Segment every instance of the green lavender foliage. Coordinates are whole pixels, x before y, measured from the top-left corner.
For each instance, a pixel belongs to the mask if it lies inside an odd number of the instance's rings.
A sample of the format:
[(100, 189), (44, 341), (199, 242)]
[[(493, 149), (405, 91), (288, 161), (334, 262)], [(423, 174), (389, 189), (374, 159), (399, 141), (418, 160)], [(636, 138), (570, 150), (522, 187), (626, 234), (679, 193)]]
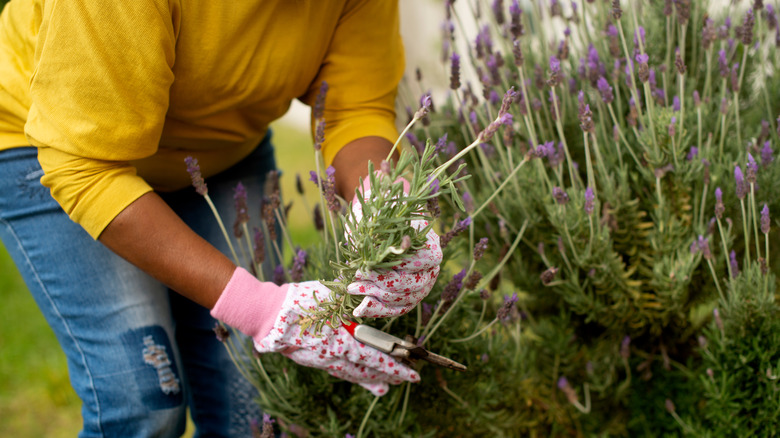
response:
[[(469, 47), (460, 57), (478, 73), (474, 83), (464, 78), (406, 138), (427, 155), (420, 137), (440, 143), (432, 162), (449, 169), (449, 174), (471, 176), (452, 185), (471, 202), (443, 199), (441, 216), (433, 227), (445, 236), (468, 214), (472, 223), (447, 246), (439, 282), (425, 302), (440, 319), (426, 323), (423, 307), (400, 318), (365, 322), (397, 335), (427, 335), (425, 347), (466, 364), (470, 371), (460, 374), (418, 362), (422, 382), (393, 389), (367, 413), (375, 399), (365, 390), (295, 364), (278, 355), (261, 356), (268, 379), (253, 365), (253, 380), (262, 390), (261, 404), (289, 433), (302, 428), (313, 436), (342, 436), (346, 433), (379, 436), (775, 436), (778, 416), (777, 380), (780, 370), (776, 276), (780, 254), (772, 238), (779, 223), (772, 218), (769, 235), (755, 229), (763, 203), (776, 215), (780, 208), (780, 176), (777, 161), (763, 162), (761, 150), (766, 140), (777, 151), (779, 102), (768, 97), (780, 94), (776, 32), (761, 14), (753, 42), (744, 45), (735, 27), (743, 23), (745, 8), (708, 9), (709, 2), (623, 2), (622, 17), (616, 18), (613, 2), (582, 2), (576, 12), (568, 5), (522, 4), (524, 35), (515, 37), (524, 58), (515, 58), (509, 3), (471, 0), (464, 9), (450, 9), (452, 27), (444, 25), (444, 60), (450, 57), (454, 34), (466, 34), (471, 19), (484, 36), (467, 35)], [(452, 276), (461, 270), (484, 273), (484, 278), (453, 302), (441, 297)], [(754, 192), (739, 200), (735, 188), (735, 164), (745, 172), (748, 152), (760, 163)], [(335, 255), (331, 244), (312, 249), (306, 278), (328, 278)], [(488, 141), (481, 136), (501, 112), (501, 95), (511, 88), (519, 93), (507, 110), (513, 117), (511, 128), (504, 122)], [(657, 83), (647, 91), (636, 70), (626, 72), (626, 60), (646, 52)], [(738, 61), (745, 71), (738, 91), (718, 71), (718, 50), (727, 50), (728, 68)], [(717, 30), (729, 15), (733, 24), (705, 50), (701, 30), (708, 15)], [(504, 296), (516, 292), (520, 300), (507, 321), (495, 320)], [(596, 82), (602, 75), (611, 86), (615, 101), (604, 103)], [(482, 236), (490, 241), (483, 259), (475, 262), (472, 250)], [(553, 163), (537, 147), (547, 142), (561, 148)], [(715, 221), (715, 187), (722, 188), (724, 213)], [(560, 61), (562, 82), (552, 83), (551, 55)], [(676, 73), (675, 48), (680, 47), (686, 74)], [(599, 66), (588, 65), (589, 44), (599, 54)], [(645, 29), (645, 43), (633, 42), (637, 23)], [(585, 212), (587, 188), (595, 193), (592, 212)], [(729, 268), (729, 252), (735, 251), (739, 273)], [(684, 99), (680, 111), (671, 104), (682, 88)], [(568, 201), (553, 197), (553, 187), (565, 191)], [(401, 99), (416, 103), (419, 97), (406, 93)], [(694, 106), (692, 91), (700, 93), (701, 103)], [(588, 122), (584, 104), (590, 105), (592, 127)], [(488, 33), (494, 44), (483, 44)], [(421, 83), (408, 89), (428, 89)], [(551, 90), (560, 103), (552, 104)]]
[[(638, 52), (632, 16), (635, 12), (647, 35), (644, 46), (662, 92), (649, 100), (638, 77), (634, 77), (642, 115), (630, 112), (631, 85), (624, 58), (615, 76), (609, 40), (601, 30), (616, 24), (610, 2), (582, 5), (577, 20), (590, 20), (591, 30), (581, 28), (570, 8), (557, 16), (546, 6), (524, 11), (526, 29), (542, 30), (532, 21), (550, 19), (571, 28), (572, 38), (529, 31), (518, 39), (524, 58), (521, 68), (515, 68), (510, 35), (483, 1), (477, 29), (490, 28), (494, 50), (504, 60), (496, 81), (489, 77), (491, 56), (478, 54), (473, 39), (467, 58), (482, 75), (480, 83), (461, 86), (438, 105), (429, 127), (416, 131), (420, 136), (446, 136), (457, 144), (468, 144), (499, 105), (482, 98), (514, 86), (525, 94), (510, 110), (516, 122), (484, 148), (485, 153), (466, 156), (472, 178), (462, 186), (479, 203), (491, 198), (491, 207), (475, 218), (477, 232), (500, 242), (501, 227), (516, 228), (525, 220), (530, 221), (521, 246), (501, 273), (505, 282), (523, 291), (524, 305), (535, 318), (523, 330), (536, 336), (549, 318), (566, 317), (575, 348), (553, 350), (551, 341), (535, 347), (534, 355), (545, 359), (528, 370), (539, 394), (562, 374), (572, 382), (591, 384), (592, 410), (586, 414), (555, 402), (555, 391), (541, 399), (549, 411), (523, 433), (652, 434), (691, 432), (696, 425), (719, 436), (762, 429), (760, 423), (737, 427), (730, 417), (742, 413), (732, 407), (743, 404), (772, 413), (776, 404), (764, 392), (740, 390), (753, 384), (738, 372), (730, 382), (732, 411), (716, 408), (725, 404), (714, 391), (703, 391), (700, 382), (709, 359), (696, 347), (698, 336), (711, 337), (711, 310), (718, 306), (725, 322), (732, 318), (736, 326), (752, 326), (734, 305), (736, 297), (754, 303), (753, 324), (772, 324), (778, 309), (773, 299), (758, 299), (757, 294), (774, 297), (777, 246), (771, 244), (769, 273), (762, 274), (758, 266), (766, 255), (763, 233), (759, 232), (757, 256), (752, 218), (766, 201), (771, 211), (777, 211), (778, 172), (776, 163), (760, 163), (754, 207), (746, 196), (747, 222), (735, 193), (734, 166), (739, 164), (745, 172), (748, 151), (759, 161), (764, 140), (776, 148), (778, 103), (764, 99), (778, 89), (777, 75), (759, 75), (757, 68), (776, 69), (775, 29), (769, 30), (763, 16), (762, 44), (772, 44), (768, 55), (738, 40), (728, 52), (729, 68), (748, 51), (744, 77), (736, 97), (730, 79), (723, 81), (715, 68), (707, 72), (706, 59), (717, 65), (717, 50), (728, 47), (727, 40), (717, 40), (707, 52), (701, 47), (701, 25), (708, 2), (689, 2), (691, 16), (686, 23), (676, 5), (667, 16), (660, 6), (645, 2), (623, 3), (622, 24), (631, 58)], [(575, 48), (582, 31), (597, 50), (615, 96), (611, 114), (587, 68), (586, 53)], [(730, 340), (747, 350), (740, 355), (726, 349), (716, 362), (743, 361), (748, 352), (777, 351), (774, 337), (745, 332)], [(555, 166), (533, 154), (535, 143), (565, 140), (576, 169), (565, 160)], [(552, 116), (556, 109), (549, 98), (550, 56), (558, 56), (565, 80), (553, 89), (560, 100), (560, 128)], [(593, 134), (583, 136), (576, 95), (580, 89), (593, 114)], [(723, 219), (724, 236), (713, 223), (714, 187), (722, 187), (726, 209)], [(531, 159), (498, 196), (490, 198), (506, 176), (524, 156)], [(674, 50), (684, 35), (686, 72), (678, 76), (674, 66)], [(710, 15), (720, 27), (728, 13), (737, 27), (746, 10), (731, 8)], [(740, 263), (751, 267), (729, 281), (728, 254), (733, 249)], [(592, 215), (583, 212), (585, 188), (591, 186), (597, 194)], [(624, 366), (619, 347), (624, 336), (631, 336), (630, 366)], [(701, 234), (708, 242), (711, 256), (689, 249)], [(554, 186), (567, 191), (569, 203), (559, 204), (551, 194)], [(678, 422), (664, 406), (667, 398), (676, 404), (676, 413), (690, 420)], [(671, 106), (684, 83), (684, 113)], [(559, 269), (554, 277), (543, 282), (539, 274), (551, 267)], [(468, 130), (458, 114), (477, 116)], [(501, 245), (493, 245), (488, 257), (500, 258)], [(720, 114), (721, 96), (729, 102), (724, 120)], [(525, 115), (524, 102), (537, 102), (537, 108)], [(693, 105), (693, 89), (703, 97), (700, 106)], [(762, 280), (759, 288), (747, 280), (750, 275)], [(525, 90), (517, 80), (524, 75), (529, 81)], [(621, 40), (617, 57), (626, 58)], [(455, 25), (472, 17), (453, 17)], [(613, 123), (619, 128), (618, 141), (613, 135)], [(755, 373), (758, 365), (754, 363), (745, 373)], [(718, 287), (724, 291), (726, 303), (719, 298)], [(560, 50), (562, 40), (571, 50)], [(699, 152), (689, 159), (692, 146)], [(674, 133), (668, 128), (676, 120)]]

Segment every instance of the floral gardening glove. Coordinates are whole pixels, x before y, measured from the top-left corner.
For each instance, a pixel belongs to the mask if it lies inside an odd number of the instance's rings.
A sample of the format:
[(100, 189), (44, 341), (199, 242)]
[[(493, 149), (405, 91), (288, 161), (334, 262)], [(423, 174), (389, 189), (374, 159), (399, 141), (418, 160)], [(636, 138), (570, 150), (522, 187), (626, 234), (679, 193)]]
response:
[(418, 373), (387, 354), (359, 342), (344, 328), (324, 326), (319, 334), (315, 335), (312, 329), (303, 329), (300, 324), (309, 316), (304, 309), (314, 309), (318, 306), (314, 296), (320, 301), (329, 300), (330, 289), (316, 281), (289, 284), (286, 297), (273, 326), (267, 336), (255, 341), (255, 348), (260, 352), (279, 352), (301, 365), (325, 370), (333, 376), (361, 385), (377, 396), (384, 395), (388, 390), (388, 384), (399, 384), (404, 381), (417, 382), (420, 378)]
[[(426, 235), (427, 239), (426, 246), (412, 254), (391, 269), (362, 272), (358, 271), (356, 275), (356, 281), (347, 286), (347, 292), (353, 295), (361, 295), (366, 296), (359, 306), (352, 312), (355, 317), (389, 317), (403, 315), (411, 310), (428, 295), (435, 283), (439, 272), (442, 259), (442, 252), (438, 236), (432, 229)], [(428, 226), (428, 220), (414, 220), (411, 224), (415, 229), (420, 230)], [(355, 215), (358, 219), (362, 218), (362, 211), (360, 202), (353, 202), (352, 208)], [(407, 181), (401, 180), (404, 184), (404, 191), (408, 193), (409, 185)], [(368, 194), (367, 179), (363, 187), (363, 193)]]

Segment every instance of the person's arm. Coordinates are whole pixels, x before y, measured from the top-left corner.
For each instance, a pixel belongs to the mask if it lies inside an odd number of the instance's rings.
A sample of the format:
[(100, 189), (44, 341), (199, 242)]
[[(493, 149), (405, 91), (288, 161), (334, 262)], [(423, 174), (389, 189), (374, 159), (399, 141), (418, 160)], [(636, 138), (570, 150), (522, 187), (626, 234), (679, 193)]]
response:
[(190, 229), (157, 194), (150, 192), (140, 197), (119, 213), (102, 232), (98, 240), (122, 257), (179, 293), (209, 309), (213, 307), (232, 275), (236, 267), (230, 259)]
[[(352, 201), (356, 188), (360, 185), (360, 180), (365, 178), (368, 173), (368, 162), (372, 161), (377, 171), (382, 161), (386, 159), (393, 145), (389, 140), (381, 137), (371, 136), (373, 137), (363, 137), (353, 141), (341, 148), (334, 158), (332, 165), (336, 170), (335, 176), (337, 193), (348, 201)], [(396, 153), (393, 158), (398, 158)]]
[[(120, 256), (186, 297), (208, 308), (212, 308), (231, 277), (236, 267), (231, 260), (191, 230), (168, 206), (158, 195), (150, 192), (140, 197), (117, 215), (103, 231), (98, 240)], [(346, 199), (351, 200), (361, 178), (365, 178), (368, 172), (368, 160), (372, 161), (377, 166), (386, 158), (393, 145), (382, 137), (364, 137), (351, 142), (339, 151), (332, 163), (336, 171), (338, 193)]]

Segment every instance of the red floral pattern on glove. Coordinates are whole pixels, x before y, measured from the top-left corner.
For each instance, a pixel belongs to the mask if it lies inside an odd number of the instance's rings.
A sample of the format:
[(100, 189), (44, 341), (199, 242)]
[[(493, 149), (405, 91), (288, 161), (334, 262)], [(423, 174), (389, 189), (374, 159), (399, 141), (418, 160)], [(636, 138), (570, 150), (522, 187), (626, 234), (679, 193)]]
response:
[(313, 329), (304, 330), (298, 323), (307, 316), (305, 309), (314, 309), (317, 305), (314, 296), (320, 301), (329, 300), (330, 290), (317, 281), (300, 283), (290, 283), (285, 301), (272, 329), (268, 335), (255, 343), (255, 348), (260, 352), (280, 352), (300, 365), (322, 369), (334, 376), (360, 385), (378, 396), (386, 394), (390, 384), (398, 384), (404, 381), (417, 382), (420, 378), (419, 374), (393, 357), (359, 342), (342, 327), (334, 328), (326, 326), (316, 336)]
[[(356, 280), (347, 287), (348, 294), (366, 296), (359, 306), (352, 312), (355, 317), (389, 317), (402, 315), (410, 311), (429, 294), (436, 281), (443, 257), (438, 234), (432, 229), (427, 232), (425, 247), (411, 254), (392, 269), (363, 272), (357, 271)], [(353, 202), (352, 208), (356, 218), (362, 219), (362, 210), (360, 202)], [(410, 224), (417, 230), (427, 227), (429, 223), (425, 220), (415, 220)], [(364, 188), (365, 197), (371, 192)]]

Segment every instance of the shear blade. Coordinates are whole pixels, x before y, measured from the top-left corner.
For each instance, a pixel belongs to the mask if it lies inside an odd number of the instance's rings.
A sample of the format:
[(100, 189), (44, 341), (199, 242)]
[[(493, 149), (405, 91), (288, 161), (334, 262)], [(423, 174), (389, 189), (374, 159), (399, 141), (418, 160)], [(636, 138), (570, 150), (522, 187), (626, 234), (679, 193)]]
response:
[(421, 347), (416, 347), (409, 350), (411, 356), (415, 358), (422, 359), (434, 364), (458, 371), (466, 371), (467, 367), (448, 358), (432, 353)]

